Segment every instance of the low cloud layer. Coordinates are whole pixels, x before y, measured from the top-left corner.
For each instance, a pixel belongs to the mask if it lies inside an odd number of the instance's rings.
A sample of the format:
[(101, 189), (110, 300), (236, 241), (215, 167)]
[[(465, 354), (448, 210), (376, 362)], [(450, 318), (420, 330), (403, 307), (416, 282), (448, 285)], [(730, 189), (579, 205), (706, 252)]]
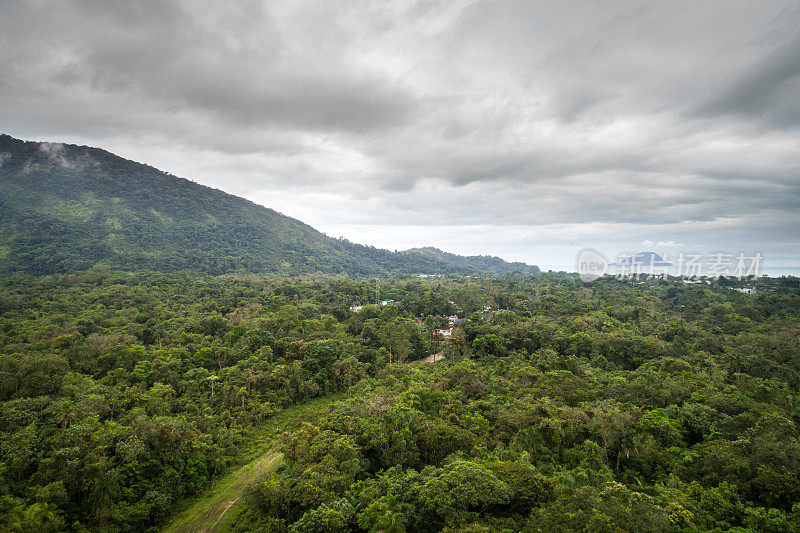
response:
[(0, 130), (19, 137), (94, 145), (253, 200), (310, 223), (326, 233), (395, 249), (429, 244), (460, 253), (490, 253), (538, 264), (570, 264), (580, 246), (596, 246), (610, 254), (643, 249), (762, 252), (773, 264), (800, 265), (800, 7), (794, 2), (707, 2), (692, 4), (611, 2), (564, 5), (526, 2), (239, 2), (222, 5), (198, 2), (9, 1), (4, 3), (0, 29)]

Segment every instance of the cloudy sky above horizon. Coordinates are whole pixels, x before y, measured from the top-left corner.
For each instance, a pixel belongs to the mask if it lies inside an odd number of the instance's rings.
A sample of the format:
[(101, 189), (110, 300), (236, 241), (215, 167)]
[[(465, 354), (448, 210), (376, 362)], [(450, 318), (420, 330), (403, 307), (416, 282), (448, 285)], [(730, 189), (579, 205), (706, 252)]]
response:
[(331, 235), (392, 249), (430, 245), (463, 254), (490, 254), (547, 266), (572, 264), (579, 249), (590, 245), (612, 256), (621, 251), (761, 252), (769, 265), (800, 265), (800, 5), (796, 2), (553, 2), (453, 1), (356, 2), (246, 1), (232, 3), (3, 0), (0, 29), (0, 131), (17, 137), (92, 145), (244, 197), (300, 219)]

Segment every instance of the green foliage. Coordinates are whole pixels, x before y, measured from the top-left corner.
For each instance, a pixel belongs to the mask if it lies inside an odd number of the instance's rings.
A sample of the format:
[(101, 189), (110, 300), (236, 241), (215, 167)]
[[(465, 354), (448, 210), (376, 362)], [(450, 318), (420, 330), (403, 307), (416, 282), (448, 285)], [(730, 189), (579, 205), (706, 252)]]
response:
[(315, 509), (307, 512), (296, 522), (289, 529), (289, 533), (333, 533), (346, 532), (351, 530), (350, 526), (355, 514), (353, 507), (346, 499), (338, 499), (328, 504), (323, 503)]
[(557, 499), (532, 513), (523, 530), (524, 532), (573, 531), (599, 532), (612, 531), (660, 532), (670, 530), (671, 526), (666, 511), (658, 505), (653, 498), (640, 492), (635, 492), (616, 482), (609, 482), (604, 486), (597, 487), (591, 486), (580, 488), (568, 496)]
[[(374, 500), (367, 505), (362, 512), (358, 514), (358, 525), (364, 530), (374, 533), (380, 532), (391, 533), (401, 533), (406, 531), (407, 519), (404, 514), (404, 507), (393, 494), (388, 494)], [(405, 508), (410, 507), (406, 504)]]
[(467, 521), (464, 515), (470, 512), (484, 512), (489, 505), (500, 505), (508, 503), (513, 493), (507, 484), (499, 479), (487, 467), (471, 461), (456, 460), (430, 474), (420, 490), (419, 497), (424, 503), (426, 509), (442, 518), (447, 523), (453, 525)]
[[(340, 468), (353, 483), (329, 496), (328, 503), (346, 498), (356, 512), (356, 527), (366, 531), (514, 531), (665, 531), (749, 528), (760, 531), (796, 530), (800, 517), (796, 493), (798, 425), (791, 417), (797, 403), (797, 360), (788, 355), (800, 347), (789, 335), (790, 350), (768, 341), (766, 331), (798, 331), (798, 287), (779, 280), (770, 283), (773, 297), (738, 302), (738, 312), (772, 325), (769, 329), (758, 326), (707, 335), (703, 331), (704, 315), (664, 297), (665, 282), (642, 286), (603, 282), (590, 290), (571, 286), (568, 278), (546, 277), (527, 285), (517, 278), (495, 283), (496, 298), (518, 309), (516, 292), (537, 292), (541, 298), (521, 313), (505, 309), (476, 313), (455, 329), (463, 335), (462, 354), (431, 367), (392, 367), (360, 382), (319, 427), (302, 429), (287, 438), (285, 450), (295, 468), (276, 472), (264, 483), (285, 483), (326, 463), (315, 450), (317, 438), (323, 439), (325, 450), (337, 450), (336, 442), (347, 442), (348, 453), (361, 456), (360, 469)], [(781, 371), (768, 377), (729, 370), (731, 357), (757, 347), (761, 356), (780, 365)], [(695, 296), (700, 309), (738, 296), (725, 292), (708, 291)], [(460, 281), (439, 285), (444, 294), (457, 295)], [(364, 332), (376, 315), (372, 310), (361, 323)], [(319, 505), (311, 500), (300, 512), (312, 513)], [(711, 344), (722, 348), (716, 357), (705, 351)], [(306, 487), (307, 495), (319, 494), (317, 488)], [(618, 307), (626, 301), (635, 301), (637, 306)], [(388, 342), (375, 335), (370, 343)]]
[[(585, 287), (570, 276), (504, 276), (485, 283), (474, 278), (383, 280), (380, 289), (395, 305), (365, 307), (356, 314), (348, 309), (373, 297), (375, 282), (323, 275), (292, 278), (120, 272), (96, 267), (86, 272), (54, 276), (0, 278), (0, 523), (8, 531), (141, 531), (156, 527), (245, 458), (243, 452), (269, 425), (284, 456), (243, 489), (246, 479), (232, 484), (241, 498), (235, 520), (237, 530), (294, 531), (349, 530), (382, 531), (610, 530), (663, 531), (747, 528), (760, 531), (794, 531), (800, 523), (800, 435), (797, 412), (800, 377), (800, 287), (793, 279), (759, 280), (759, 294), (746, 297), (722, 287), (691, 289), (667, 280), (637, 284), (604, 279)], [(339, 392), (347, 397), (311, 419), (283, 420), (284, 408)], [(453, 310), (471, 318), (459, 322), (445, 345), (431, 343), (431, 332)], [(416, 363), (436, 347), (448, 357), (435, 363)], [(716, 327), (717, 320), (731, 321), (731, 327)]]

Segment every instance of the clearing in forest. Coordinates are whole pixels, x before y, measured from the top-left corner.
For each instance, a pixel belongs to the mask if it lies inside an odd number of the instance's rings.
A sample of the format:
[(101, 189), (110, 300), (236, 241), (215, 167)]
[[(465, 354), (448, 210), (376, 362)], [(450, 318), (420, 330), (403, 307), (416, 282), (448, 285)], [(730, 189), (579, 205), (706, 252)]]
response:
[(230, 472), (214, 481), (203, 493), (186, 502), (186, 507), (170, 519), (162, 532), (167, 533), (207, 533), (228, 531), (235, 523), (235, 518), (239, 510), (240, 499), (248, 485), (253, 481), (276, 469), (283, 461), (282, 454), (274, 449), (275, 439), (280, 433), (298, 426), (303, 422), (315, 420), (325, 413), (333, 402), (343, 398), (344, 394), (336, 394), (323, 398), (319, 398), (284, 410), (262, 424), (247, 453), (243, 454), (242, 459), (246, 464), (233, 468)]

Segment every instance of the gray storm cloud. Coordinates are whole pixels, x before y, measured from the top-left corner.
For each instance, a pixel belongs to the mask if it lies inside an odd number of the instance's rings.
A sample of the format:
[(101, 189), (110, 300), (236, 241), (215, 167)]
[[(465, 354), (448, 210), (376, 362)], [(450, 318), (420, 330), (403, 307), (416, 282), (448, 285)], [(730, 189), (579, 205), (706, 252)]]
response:
[(626, 2), (578, 3), (565, 10), (555, 2), (238, 2), (223, 5), (207, 2), (5, 1), (0, 25), (0, 129), (15, 136), (96, 145), (265, 204), (310, 223), (329, 233), (393, 248), (432, 244), (457, 252), (498, 254), (535, 263), (570, 263), (574, 246), (608, 246), (610, 252), (658, 242), (737, 251), (755, 249), (800, 265), (800, 31), (800, 6), (793, 2), (703, 3)]

